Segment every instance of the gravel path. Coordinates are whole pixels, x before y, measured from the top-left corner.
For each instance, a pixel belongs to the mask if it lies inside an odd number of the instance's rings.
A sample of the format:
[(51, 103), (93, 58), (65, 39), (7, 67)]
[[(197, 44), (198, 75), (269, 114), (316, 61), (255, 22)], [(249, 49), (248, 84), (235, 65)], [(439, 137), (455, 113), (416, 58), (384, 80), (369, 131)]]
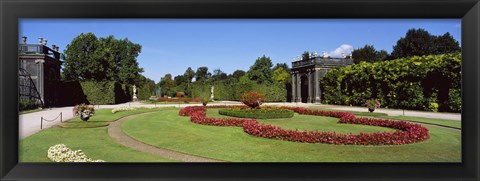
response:
[(118, 120), (109, 124), (108, 128), (108, 132), (109, 136), (119, 143), (123, 145), (140, 151), (149, 153), (170, 159), (175, 160), (186, 162), (223, 162), (223, 161), (191, 155), (171, 150), (155, 147), (136, 140), (129, 136), (124, 133), (121, 128), (121, 124), (127, 120), (142, 114), (151, 114), (152, 112), (148, 113), (144, 113), (125, 117)]

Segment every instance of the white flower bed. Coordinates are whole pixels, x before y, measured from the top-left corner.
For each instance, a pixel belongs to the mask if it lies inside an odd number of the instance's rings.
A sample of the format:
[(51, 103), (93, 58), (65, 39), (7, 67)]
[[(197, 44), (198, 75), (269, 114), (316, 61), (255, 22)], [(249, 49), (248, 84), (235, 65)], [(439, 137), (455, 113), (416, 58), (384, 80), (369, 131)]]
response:
[(115, 108), (110, 112), (114, 113), (124, 111), (136, 110), (136, 108), (134, 107), (117, 107), (119, 108)]
[(84, 154), (82, 150), (78, 150), (74, 151), (69, 148), (64, 144), (58, 144), (53, 146), (48, 149), (48, 155), (47, 155), (49, 159), (55, 162), (106, 162), (102, 160), (94, 160), (90, 158), (89, 158)]

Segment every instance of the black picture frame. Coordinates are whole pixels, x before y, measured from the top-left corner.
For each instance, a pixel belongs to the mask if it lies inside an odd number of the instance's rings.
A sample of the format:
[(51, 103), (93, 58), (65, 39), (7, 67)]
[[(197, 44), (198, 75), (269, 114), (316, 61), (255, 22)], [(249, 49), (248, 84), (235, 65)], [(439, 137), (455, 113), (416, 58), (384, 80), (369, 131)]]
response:
[[(479, 100), (480, 23), (480, 4), (478, 0), (324, 0), (288, 0), (284, 1), (276, 0), (178, 0), (144, 1), (127, 0), (123, 1), (89, 0), (34, 0), (0, 0), (0, 7), (0, 47), (0, 132), (0, 180), (301, 180), (473, 180), (479, 180), (479, 111)], [(462, 24), (462, 163), (102, 163), (95, 164), (31, 163), (18, 163), (18, 78), (17, 46), (18, 42), (18, 22), (20, 18), (227, 18), (287, 18), (291, 19), (302, 18), (462, 18)]]

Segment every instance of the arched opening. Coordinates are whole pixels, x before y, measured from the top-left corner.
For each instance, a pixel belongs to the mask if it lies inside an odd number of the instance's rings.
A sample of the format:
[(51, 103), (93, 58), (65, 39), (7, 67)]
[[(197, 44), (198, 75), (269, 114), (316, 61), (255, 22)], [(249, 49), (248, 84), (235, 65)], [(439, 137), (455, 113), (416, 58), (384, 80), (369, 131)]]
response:
[(307, 103), (308, 95), (308, 79), (307, 75), (302, 75), (301, 78), (301, 102), (303, 103)]

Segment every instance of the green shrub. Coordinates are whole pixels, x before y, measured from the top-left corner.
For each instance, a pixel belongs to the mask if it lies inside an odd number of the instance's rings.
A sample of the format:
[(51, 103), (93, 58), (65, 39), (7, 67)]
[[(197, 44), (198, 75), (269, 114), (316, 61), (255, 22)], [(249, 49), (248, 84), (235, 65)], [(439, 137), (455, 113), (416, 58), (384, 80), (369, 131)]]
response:
[[(374, 63), (368, 63), (364, 62), (340, 68), (335, 68), (328, 71), (321, 80), (322, 99), (323, 103), (360, 106), (368, 99), (375, 98), (382, 102), (383, 107), (390, 108), (399, 108), (419, 110), (429, 110), (431, 106), (430, 103), (438, 103), (438, 111), (448, 111), (459, 112), (461, 109), (460, 86), (461, 78), (461, 53), (453, 53), (449, 54), (422, 56), (418, 56)], [(438, 96), (434, 95), (438, 91)], [(432, 99), (438, 99), (433, 102)]]
[(38, 107), (32, 100), (23, 100), (25, 101), (20, 101), (19, 104), (19, 110), (21, 111), (25, 110), (34, 109)]
[(229, 116), (242, 118), (246, 118), (267, 119), (288, 118), (289, 118), (293, 117), (294, 113), (292, 110), (283, 109), (277, 108), (261, 108), (257, 109), (245, 108), (224, 108), (226, 109), (221, 109), (219, 110), (219, 114)]
[(133, 94), (131, 90), (131, 86), (127, 85), (122, 85), (116, 82), (112, 81), (104, 81), (98, 82), (90, 81), (86, 81), (80, 83), (84, 93), (86, 96), (88, 103), (97, 105), (102, 104), (116, 104), (131, 101)]

